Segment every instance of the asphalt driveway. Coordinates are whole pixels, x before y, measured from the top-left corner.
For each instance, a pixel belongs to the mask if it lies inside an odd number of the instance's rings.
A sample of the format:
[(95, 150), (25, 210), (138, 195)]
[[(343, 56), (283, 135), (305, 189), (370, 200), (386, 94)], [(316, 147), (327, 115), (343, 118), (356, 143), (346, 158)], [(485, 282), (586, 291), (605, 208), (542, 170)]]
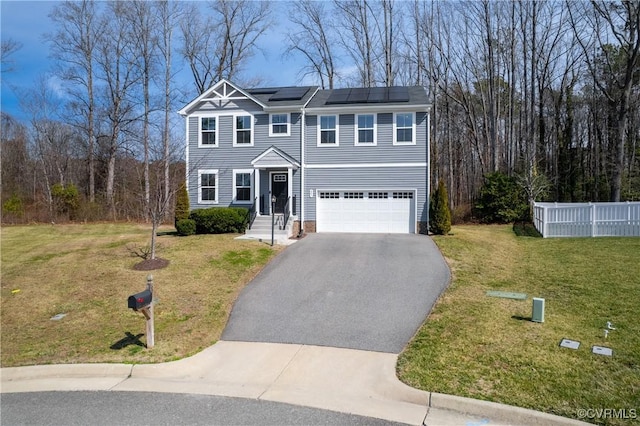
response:
[(221, 340), (303, 344), (395, 353), (400, 353), (425, 319), (439, 295), (447, 287), (450, 277), (449, 269), (432, 240), (422, 235), (382, 234), (311, 234), (289, 247), (268, 265), (241, 293), (234, 306)]

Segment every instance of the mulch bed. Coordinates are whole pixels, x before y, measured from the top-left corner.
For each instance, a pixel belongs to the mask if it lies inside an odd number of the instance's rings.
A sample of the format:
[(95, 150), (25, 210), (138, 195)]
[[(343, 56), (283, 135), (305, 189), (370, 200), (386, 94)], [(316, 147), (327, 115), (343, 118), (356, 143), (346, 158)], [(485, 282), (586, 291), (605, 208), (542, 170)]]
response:
[(147, 271), (160, 269), (164, 268), (169, 265), (169, 260), (164, 259), (160, 258), (153, 259), (147, 259), (133, 266), (133, 269), (139, 271)]

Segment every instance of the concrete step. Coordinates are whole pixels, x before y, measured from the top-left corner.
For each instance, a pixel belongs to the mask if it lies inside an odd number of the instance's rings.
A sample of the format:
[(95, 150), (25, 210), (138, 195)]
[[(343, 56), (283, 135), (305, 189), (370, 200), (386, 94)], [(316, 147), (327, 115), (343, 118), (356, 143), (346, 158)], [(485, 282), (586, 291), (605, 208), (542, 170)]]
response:
[[(271, 232), (271, 224), (257, 224), (253, 223), (255, 224), (251, 227), (251, 230), (260, 230), (267, 231)], [(275, 230), (280, 230), (280, 226), (276, 225), (275, 228)], [(290, 226), (286, 227), (289, 228), (290, 228)]]
[[(271, 234), (271, 230), (247, 230), (244, 235), (257, 236), (255, 235), (263, 236), (267, 236), (270, 238)], [(288, 238), (290, 236), (288, 231), (286, 230), (275, 230), (273, 235), (280, 237), (286, 237)]]
[[(260, 216), (255, 219), (253, 224), (250, 230), (247, 230), (247, 234), (251, 232), (252, 233), (268, 234), (270, 236), (271, 232), (272, 222), (272, 216)], [(291, 216), (288, 221), (286, 230), (281, 230), (280, 227), (284, 217), (280, 215), (276, 215), (275, 226), (275, 232), (279, 231), (283, 233), (290, 235), (293, 228), (293, 222), (298, 218), (294, 216)]]

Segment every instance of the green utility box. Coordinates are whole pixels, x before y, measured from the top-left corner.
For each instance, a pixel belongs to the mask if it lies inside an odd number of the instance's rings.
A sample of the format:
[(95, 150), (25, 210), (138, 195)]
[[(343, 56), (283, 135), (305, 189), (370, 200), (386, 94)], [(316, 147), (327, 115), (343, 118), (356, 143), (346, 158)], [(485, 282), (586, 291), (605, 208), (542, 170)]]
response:
[(545, 300), (544, 298), (533, 298), (532, 317), (532, 321), (542, 323), (544, 322)]

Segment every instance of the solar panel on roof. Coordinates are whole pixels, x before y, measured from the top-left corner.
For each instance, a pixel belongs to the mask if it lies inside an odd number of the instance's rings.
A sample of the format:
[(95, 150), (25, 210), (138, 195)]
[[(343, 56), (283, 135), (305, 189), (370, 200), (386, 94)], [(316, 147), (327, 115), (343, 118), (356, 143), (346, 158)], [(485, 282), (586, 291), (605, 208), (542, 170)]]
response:
[(389, 87), (389, 102), (408, 102), (409, 100), (408, 87)]
[(366, 103), (368, 99), (369, 93), (369, 89), (367, 88), (353, 88), (355, 89), (351, 89), (351, 91), (348, 97), (348, 102), (351, 103)]
[(299, 100), (302, 99), (309, 89), (306, 87), (289, 87), (280, 89), (268, 99), (271, 101)]
[(388, 101), (388, 88), (384, 87), (375, 87), (369, 89), (369, 95), (367, 101), (369, 103), (382, 103)]
[(336, 89), (335, 91), (334, 89), (325, 103), (328, 104), (342, 104), (349, 103), (347, 99), (350, 93), (350, 89)]
[(265, 94), (274, 94), (279, 90), (276, 88), (254, 88), (256, 89), (252, 89), (248, 90), (248, 93), (256, 95)]
[(377, 103), (400, 102), (407, 102), (410, 100), (408, 87), (373, 87), (370, 88), (336, 89), (332, 91), (325, 104), (340, 104), (363, 103)]

